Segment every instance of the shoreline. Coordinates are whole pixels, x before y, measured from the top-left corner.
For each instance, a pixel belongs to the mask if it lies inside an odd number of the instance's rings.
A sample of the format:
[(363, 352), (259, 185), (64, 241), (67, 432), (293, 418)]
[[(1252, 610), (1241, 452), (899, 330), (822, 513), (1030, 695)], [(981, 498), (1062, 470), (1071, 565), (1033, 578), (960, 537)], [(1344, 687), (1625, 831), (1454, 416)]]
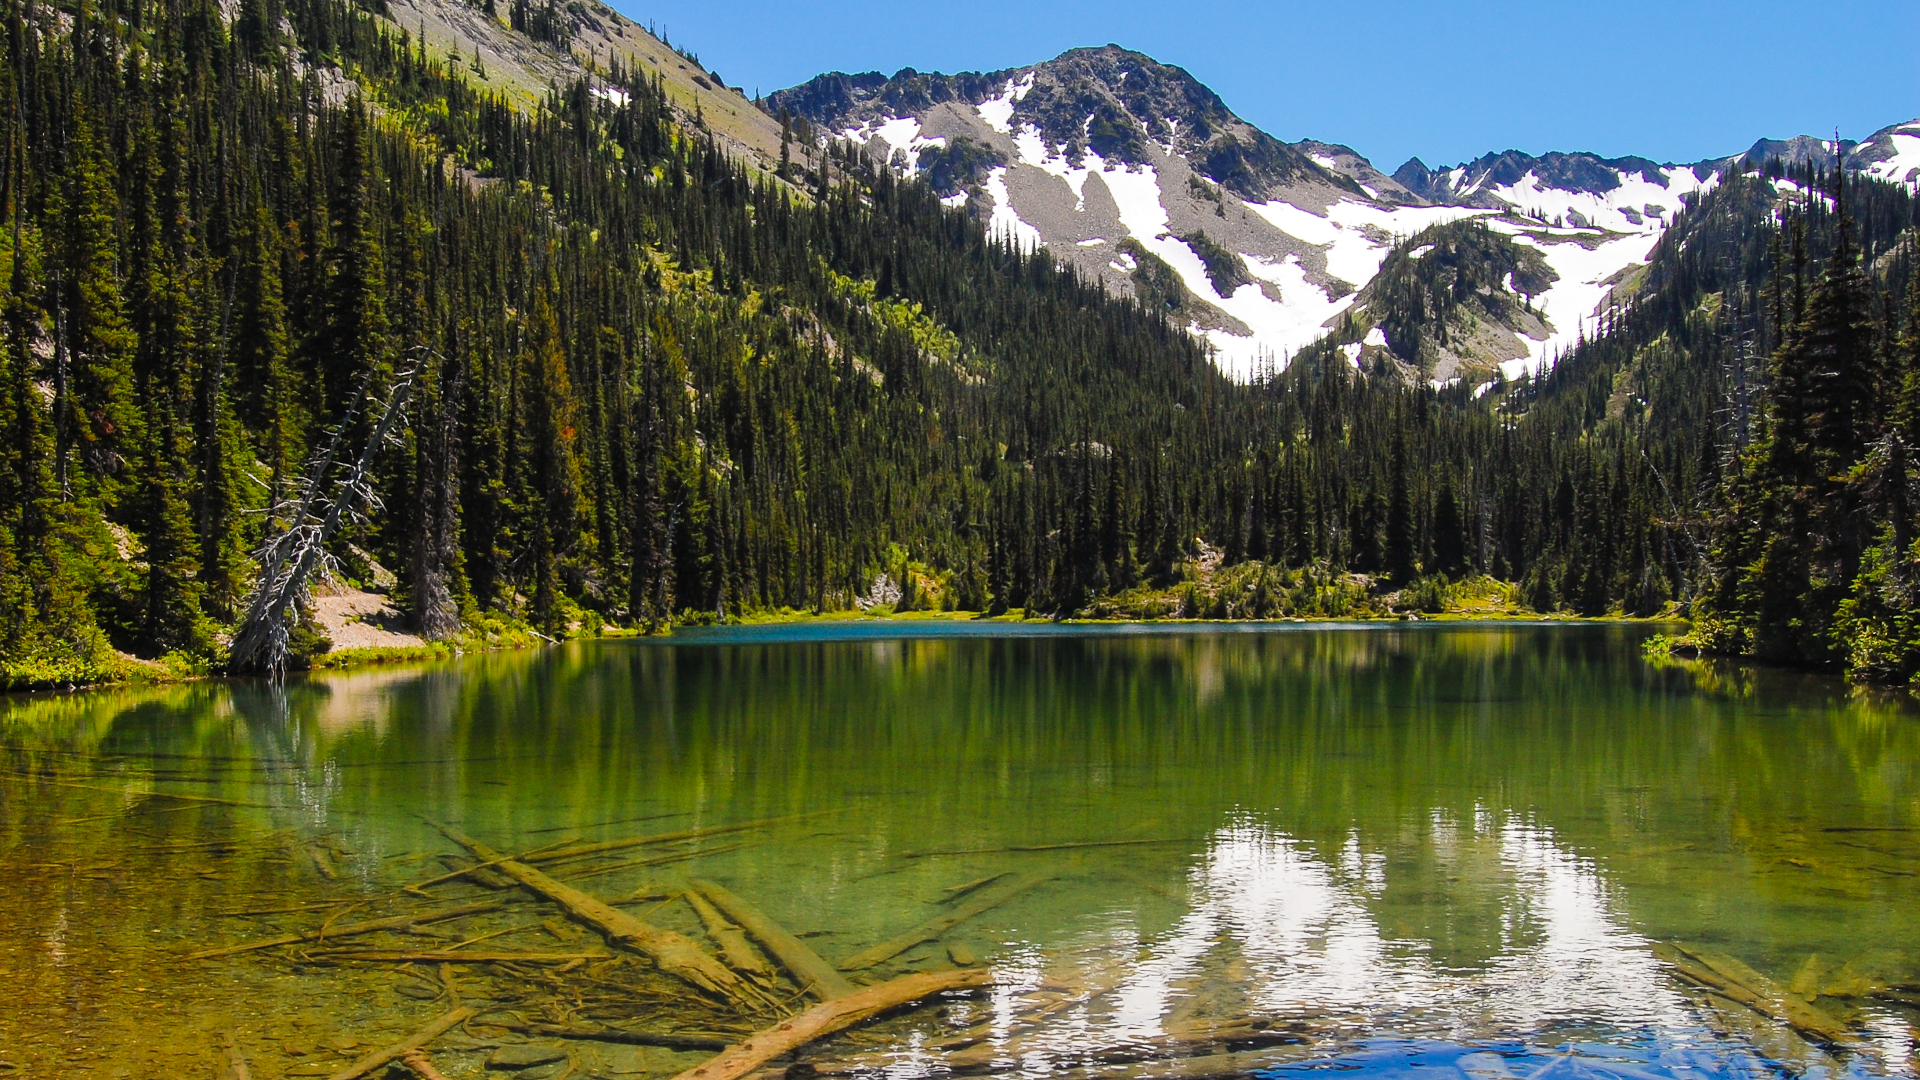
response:
[[(1598, 616), (1510, 611), (1292, 616), (1256, 618), (1159, 617), (1152, 618), (1028, 616), (1022, 608), (999, 615), (967, 611), (868, 612), (855, 609), (815, 612), (786, 609), (715, 620), (674, 621), (655, 633), (605, 623), (595, 631), (551, 640), (526, 627), (510, 624), (476, 627), (450, 640), (412, 644), (351, 647), (319, 654), (311, 666), (295, 674), (333, 673), (389, 666), (442, 662), (476, 654), (513, 652), (579, 642), (646, 638), (669, 639), (680, 631), (730, 627), (844, 624), (963, 622), (1014, 625), (1049, 623), (1067, 626), (1231, 626), (1345, 624), (1483, 623), (1669, 625), (1687, 621), (1675, 616)], [(252, 676), (235, 676), (214, 670), (211, 664), (176, 655), (149, 660), (117, 652), (104, 677), (85, 679), (52, 677), (40, 682), (0, 688), (0, 696), (71, 693), (128, 686), (160, 686)]]

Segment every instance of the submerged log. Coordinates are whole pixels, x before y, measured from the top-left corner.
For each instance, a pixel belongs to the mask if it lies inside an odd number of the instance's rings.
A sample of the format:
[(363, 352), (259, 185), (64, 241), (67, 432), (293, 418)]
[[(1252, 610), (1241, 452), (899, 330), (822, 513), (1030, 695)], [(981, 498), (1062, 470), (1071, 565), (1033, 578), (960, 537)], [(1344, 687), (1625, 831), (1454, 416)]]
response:
[(974, 970), (916, 973), (871, 986), (823, 1003), (759, 1033), (705, 1063), (678, 1075), (674, 1080), (737, 1080), (777, 1057), (877, 1015), (942, 992), (991, 986), (994, 977), (989, 970)]
[(754, 820), (719, 826), (712, 826), (680, 831), (588, 843), (574, 844), (530, 854), (520, 861), (532, 864), (567, 860), (636, 847), (676, 842), (738, 832), (840, 812), (826, 811), (816, 813)]
[(691, 889), (682, 895), (700, 919), (707, 934), (720, 946), (723, 959), (731, 967), (742, 974), (766, 985), (772, 985), (775, 972), (748, 940), (743, 930), (725, 917), (706, 897)]
[[(1242, 1017), (1194, 1022), (1169, 1028), (1159, 1035), (1103, 1043), (1078, 1039), (1067, 1054), (1083, 1067), (1142, 1069), (1141, 1075), (1161, 1075), (1159, 1070), (1176, 1062), (1292, 1047), (1296, 1053), (1323, 1032), (1304, 1022), (1278, 1023), (1261, 1018)], [(959, 1076), (988, 1074), (1003, 1071), (1008, 1061), (1031, 1061), (1061, 1050), (1056, 1036), (1027, 1023), (1010, 1037), (1004, 1022), (996, 1020), (961, 1033), (916, 1044), (919, 1067)], [(870, 1075), (898, 1062), (898, 1055), (886, 1052), (871, 1052), (823, 1061), (807, 1062), (814, 1075), (832, 1077)], [(765, 1071), (755, 1078), (773, 1078)]]
[(579, 1024), (528, 1023), (488, 1020), (482, 1026), (499, 1028), (517, 1033), (572, 1040), (661, 1047), (686, 1050), (724, 1050), (733, 1043), (722, 1035), (672, 1032), (651, 1032), (607, 1026)]
[(444, 950), (421, 951), (399, 950), (328, 950), (309, 954), (315, 960), (413, 964), (418, 963), (566, 963), (613, 959), (617, 954), (603, 951), (585, 952), (499, 952)]
[(346, 1068), (331, 1075), (327, 1080), (355, 1080), (401, 1058), (409, 1052), (422, 1049), (448, 1030), (477, 1014), (477, 1009), (462, 1006), (440, 1016), (402, 1041), (368, 1053)]
[(344, 904), (354, 903), (356, 899), (343, 897), (332, 899), (306, 902), (287, 906), (216, 912), (210, 913), (212, 917), (250, 917), (276, 914), (309, 913), (336, 908)]
[(953, 886), (947, 887), (944, 891), (947, 895), (938, 901), (942, 903), (950, 902), (1006, 877), (1012, 871), (1002, 871)]
[(747, 845), (736, 843), (671, 853), (644, 858), (594, 866), (585, 869), (556, 875), (557, 879), (571, 881), (636, 868), (657, 866), (693, 860), (708, 856), (738, 849)]
[[(664, 971), (700, 989), (725, 999), (760, 1005), (749, 984), (682, 935), (655, 927), (582, 891), (555, 880), (540, 871), (515, 860), (497, 861), (497, 869), (527, 888), (566, 908), (573, 917), (598, 929), (617, 944), (648, 956)], [(497, 860), (500, 854), (451, 827), (441, 826), (443, 832), (483, 861)]]
[(1826, 1046), (1842, 1045), (1852, 1037), (1852, 1032), (1836, 1017), (1730, 956), (1709, 950), (1666, 943), (1655, 943), (1653, 950), (1655, 956), (1669, 965), (1679, 977), (1762, 1015), (1785, 1024), (1811, 1041)]
[(809, 947), (755, 907), (718, 883), (703, 879), (692, 879), (689, 885), (758, 941), (785, 967), (802, 989), (824, 1001), (841, 997), (854, 992), (854, 986), (846, 977)]
[[(263, 809), (283, 809), (272, 804), (240, 801), (214, 797), (185, 794), (157, 790), (139, 793), (141, 798), (163, 798), (198, 804)], [(129, 797), (127, 792), (110, 787), (102, 787), (49, 778), (30, 773), (11, 770), (0, 772), (0, 776), (30, 782), (36, 785), (49, 785), (96, 792), (116, 796), (123, 799)]]
[[(459, 856), (448, 853), (440, 857), (440, 862), (451, 870), (458, 871), (460, 876), (485, 888), (495, 890), (515, 889), (516, 883), (504, 876), (475, 864), (463, 866)], [(424, 887), (416, 885), (411, 887), (402, 887), (407, 891), (417, 890)]]
[(420, 1076), (422, 1080), (449, 1080), (434, 1065), (431, 1059), (424, 1050), (414, 1049), (406, 1052), (398, 1059), (400, 1063)]
[(912, 929), (846, 958), (840, 965), (842, 969), (852, 971), (865, 969), (885, 961), (922, 943), (935, 940), (952, 928), (1009, 901), (1044, 882), (1048, 878), (1020, 876), (994, 888), (982, 891), (963, 904)]
[(319, 843), (315, 842), (307, 844), (306, 849), (310, 859), (316, 870), (322, 877), (328, 880), (336, 881), (341, 879), (341, 875), (334, 863), (331, 853)]
[(569, 824), (525, 830), (526, 835), (536, 835), (557, 832), (577, 833), (581, 830), (597, 828), (620, 824), (626, 824), (688, 816), (690, 812), (672, 812), (583, 824)]
[(464, 877), (490, 888), (512, 887), (513, 882), (492, 871), (497, 862), (512, 860), (527, 862), (533, 857), (543, 853), (565, 847), (573, 841), (562, 841), (518, 854), (502, 856), (498, 859), (462, 866), (457, 863), (457, 856), (442, 856), (443, 861), (450, 867), (449, 872), (421, 881), (402, 886), (403, 891), (424, 896), (426, 888)]
[(413, 926), (430, 924), (498, 910), (505, 906), (501, 901), (487, 901), (431, 911), (382, 918), (343, 926), (323, 927), (312, 931), (278, 936), (239, 945), (191, 953), (187, 959), (209, 959), (304, 942), (346, 937), (391, 930), (404, 930)]
[(223, 1048), (226, 1061), (226, 1080), (251, 1080), (251, 1073), (247, 1062), (232, 1031), (228, 1030), (222, 1033)]

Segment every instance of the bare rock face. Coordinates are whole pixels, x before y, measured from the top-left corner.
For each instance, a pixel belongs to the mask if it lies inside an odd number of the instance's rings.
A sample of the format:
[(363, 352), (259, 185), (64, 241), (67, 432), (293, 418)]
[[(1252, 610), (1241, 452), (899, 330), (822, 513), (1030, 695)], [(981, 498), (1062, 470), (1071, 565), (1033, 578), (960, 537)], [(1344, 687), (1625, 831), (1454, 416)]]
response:
[[(500, 94), (523, 109), (536, 109), (553, 89), (616, 67), (662, 80), (674, 109), (684, 121), (706, 131), (729, 153), (764, 164), (778, 159), (781, 127), (739, 88), (729, 87), (721, 77), (599, 0), (579, 0), (552, 7), (553, 23), (538, 34), (512, 23), (508, 2), (487, 6), (452, 0), (387, 0), (382, 9), (397, 30), (419, 37), (430, 51), (454, 61), (481, 90)], [(602, 87), (601, 95), (618, 100), (620, 91)]]

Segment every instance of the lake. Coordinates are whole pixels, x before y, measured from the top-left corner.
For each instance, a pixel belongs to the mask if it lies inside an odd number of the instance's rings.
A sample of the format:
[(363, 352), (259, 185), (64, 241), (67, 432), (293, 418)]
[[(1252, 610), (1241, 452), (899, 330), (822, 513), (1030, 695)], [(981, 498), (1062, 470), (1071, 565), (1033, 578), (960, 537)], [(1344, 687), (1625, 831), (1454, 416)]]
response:
[[(1112, 626), (872, 622), (716, 629), (298, 679), (0, 698), (0, 1076), (138, 1077), (329, 1076), (457, 1006), (477, 1011), (428, 1047), (445, 1076), (670, 1077), (809, 1002), (787, 964), (715, 896), (735, 898), (858, 985), (957, 967), (990, 967), (992, 990), (949, 994), (814, 1044), (760, 1076), (1015, 1074), (1091, 1078), (1359, 1071), (1435, 1078), (1915, 1075), (1920, 1014), (1920, 717), (1910, 703), (1791, 673), (1647, 661), (1644, 625)], [(721, 958), (764, 966), (731, 995), (700, 994), (502, 874), (527, 866)], [(252, 942), (304, 937), (250, 952), (195, 956)]]

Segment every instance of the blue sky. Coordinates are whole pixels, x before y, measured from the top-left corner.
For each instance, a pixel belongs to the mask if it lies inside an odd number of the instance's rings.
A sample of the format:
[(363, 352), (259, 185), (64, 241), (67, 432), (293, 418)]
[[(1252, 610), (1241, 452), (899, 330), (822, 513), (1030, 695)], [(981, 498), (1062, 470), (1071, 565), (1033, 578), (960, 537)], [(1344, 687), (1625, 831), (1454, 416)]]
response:
[(1349, 144), (1389, 172), (1413, 154), (1437, 167), (1501, 149), (1574, 150), (1688, 161), (1742, 151), (1756, 138), (1839, 132), (1856, 140), (1885, 125), (1920, 117), (1920, 0), (1820, 0), (1547, 2), (1374, 0), (1368, 3), (1128, 0), (847, 0), (831, 4), (767, 0), (609, 0), (642, 25), (652, 24), (734, 85), (770, 92), (828, 70), (993, 70), (1033, 63), (1077, 46), (1118, 43), (1188, 69), (1246, 119), (1289, 142), (1307, 137)]

